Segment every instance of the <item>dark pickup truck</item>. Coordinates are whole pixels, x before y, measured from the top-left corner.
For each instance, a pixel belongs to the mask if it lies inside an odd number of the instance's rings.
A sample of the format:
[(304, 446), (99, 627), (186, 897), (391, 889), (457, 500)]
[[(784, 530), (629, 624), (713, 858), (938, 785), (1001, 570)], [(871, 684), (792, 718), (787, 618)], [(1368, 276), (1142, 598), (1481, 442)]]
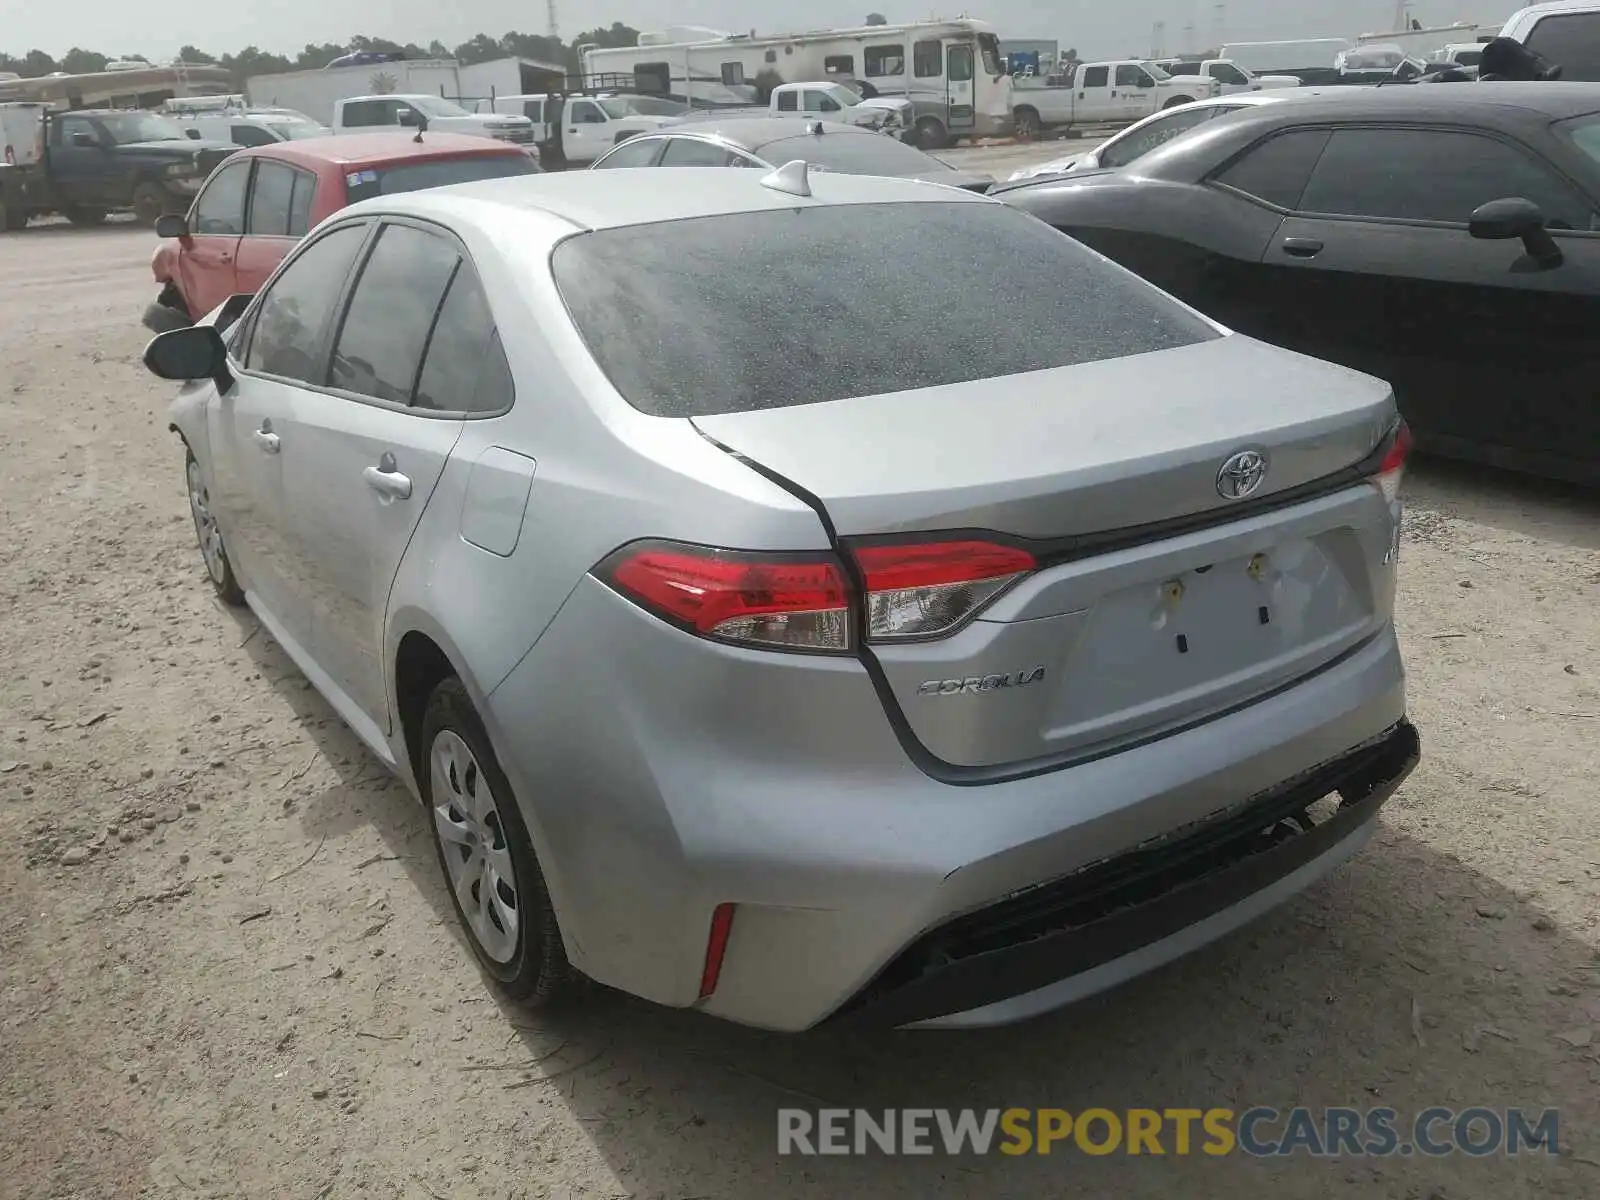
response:
[(141, 223), (152, 225), (164, 213), (185, 211), (212, 169), (239, 148), (231, 143), (200, 141), (187, 137), (182, 127), (158, 114), (139, 111), (90, 110), (40, 114), (38, 156), (31, 162), (16, 161), (9, 172), (5, 206), (10, 227), (17, 228), (30, 216), (56, 211), (77, 225), (99, 225), (110, 211), (132, 209)]

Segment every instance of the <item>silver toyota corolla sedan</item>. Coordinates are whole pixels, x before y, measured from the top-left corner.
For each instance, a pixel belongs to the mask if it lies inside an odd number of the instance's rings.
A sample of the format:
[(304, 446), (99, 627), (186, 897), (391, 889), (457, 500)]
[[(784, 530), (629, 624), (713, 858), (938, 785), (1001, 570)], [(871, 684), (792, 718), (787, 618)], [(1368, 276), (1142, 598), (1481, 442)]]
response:
[(1309, 885), (1356, 851), (1418, 756), (1392, 620), (1405, 433), (1387, 385), (1229, 333), (1024, 213), (976, 195), (913, 182), (818, 172), (793, 163), (775, 172), (660, 168), (641, 189), (606, 171), (540, 176), (383, 197), (344, 209), (303, 240), (259, 293), (151, 342), (144, 361), (159, 376), (187, 381), (173, 408), (203, 560), (223, 599), (248, 605), (349, 725), (425, 804), (461, 922), (485, 971), (512, 998), (550, 1001), (586, 977), (659, 1002), (785, 1031), (834, 1022), (966, 1026), (1014, 1021), (1114, 985), (1222, 935)]

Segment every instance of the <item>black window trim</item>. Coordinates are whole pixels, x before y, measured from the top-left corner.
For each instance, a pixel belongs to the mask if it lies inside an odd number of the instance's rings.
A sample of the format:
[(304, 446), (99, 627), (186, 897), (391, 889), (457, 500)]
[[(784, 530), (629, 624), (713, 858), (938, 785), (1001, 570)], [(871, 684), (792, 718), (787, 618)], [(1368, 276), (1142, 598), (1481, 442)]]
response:
[[(402, 214), (373, 214), (371, 231), (360, 249), (336, 301), (336, 317), (319, 350), (316, 373), (325, 379), (329, 374), (333, 349), (337, 344), (347, 318), (349, 305), (384, 228), (393, 225), (410, 227), (425, 233), (441, 237), (454, 247), (459, 257), (437, 302), (424, 339), (424, 344), (408, 394), (414, 399), (416, 387), (426, 363), (426, 351), (431, 342), (445, 301), (463, 263), (471, 267), (481, 284), (483, 277), (465, 246), (452, 230), (434, 222)], [(515, 373), (511, 371), (512, 387), (511, 402), (500, 409), (481, 411), (418, 408), (409, 400), (403, 403), (348, 391), (329, 384), (315, 385), (289, 379), (283, 382), (333, 397), (431, 420), (482, 420), (505, 416), (516, 405)], [(502, 351), (506, 340), (501, 337)]]
[[(1323, 213), (1301, 208), (1285, 208), (1224, 182), (1218, 177), (1272, 138), (1299, 132), (1326, 130), (1331, 136), (1339, 131), (1381, 129), (1465, 134), (1495, 141), (1532, 160), (1570, 188), (1578, 199), (1594, 206), (1595, 213), (1600, 214), (1600, 204), (1591, 199), (1589, 191), (1532, 145), (1494, 128), (1423, 122), (1364, 120), (1343, 122), (1319, 122), (1283, 126), (1271, 131), (1230, 156), (1207, 173), (1200, 184), (1240, 198), (1266, 210), (1286, 215), (1319, 220), (1461, 231), (1467, 229), (1467, 222), (1461, 222), (1351, 214)], [(1557, 237), (1576, 236), (1587, 239), (1600, 238), (1600, 230), (1552, 229), (1548, 232)], [(1307, 176), (1307, 185), (1320, 164), (1321, 154)]]

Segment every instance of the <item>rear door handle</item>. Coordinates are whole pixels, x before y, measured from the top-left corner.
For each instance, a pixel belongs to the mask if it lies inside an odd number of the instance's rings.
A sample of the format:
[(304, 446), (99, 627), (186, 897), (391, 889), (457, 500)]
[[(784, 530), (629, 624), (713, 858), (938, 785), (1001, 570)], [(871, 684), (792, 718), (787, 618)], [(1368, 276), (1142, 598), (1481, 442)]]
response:
[(1315, 239), (1295, 237), (1284, 238), (1282, 245), (1283, 252), (1293, 257), (1310, 258), (1318, 254), (1323, 248), (1323, 242)]
[(363, 477), (368, 486), (383, 496), (393, 499), (408, 499), (412, 493), (412, 483), (409, 477), (398, 471), (396, 462), (392, 453), (384, 452), (378, 465), (364, 468)]
[(275, 454), (279, 452), (280, 446), (280, 440), (278, 435), (271, 431), (270, 423), (265, 423), (263, 427), (253, 432), (253, 440), (264, 453)]

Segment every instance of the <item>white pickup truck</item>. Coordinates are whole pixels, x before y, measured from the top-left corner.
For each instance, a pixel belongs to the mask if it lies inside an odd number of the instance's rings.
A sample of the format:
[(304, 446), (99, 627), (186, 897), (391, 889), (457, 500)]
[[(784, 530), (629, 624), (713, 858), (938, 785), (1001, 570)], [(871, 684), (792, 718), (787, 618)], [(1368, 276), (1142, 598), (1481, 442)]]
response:
[(1217, 58), (1195, 61), (1163, 60), (1158, 64), (1175, 78), (1196, 77), (1215, 80), (1219, 85), (1221, 96), (1245, 92), (1301, 86), (1301, 79), (1292, 75), (1258, 75), (1230, 59)]
[(332, 128), (335, 134), (359, 133), (389, 130), (426, 128), (433, 131), (481, 136), (533, 147), (536, 140), (533, 123), (524, 116), (497, 114), (475, 114), (441, 97), (424, 94), (388, 94), (344, 98), (334, 102)]
[(772, 89), (767, 111), (774, 117), (819, 117), (828, 121), (881, 130), (904, 130), (912, 125), (913, 106), (910, 100), (893, 96), (865, 99), (851, 88), (837, 82), (784, 83)]
[(543, 94), (503, 95), (479, 102), (479, 111), (524, 114), (533, 124), (535, 139), (547, 168), (589, 165), (618, 142), (641, 133), (651, 132), (689, 112), (688, 106), (664, 98), (627, 94), (565, 95)]
[(1013, 89), (1013, 115), (1017, 137), (1027, 139), (1049, 130), (1064, 130), (1075, 126), (1131, 123), (1162, 109), (1217, 96), (1222, 86), (1216, 79), (1193, 76), (1174, 77), (1152, 61), (1122, 60), (1080, 64), (1070, 78), (1049, 76), (1042, 80), (1016, 78)]

